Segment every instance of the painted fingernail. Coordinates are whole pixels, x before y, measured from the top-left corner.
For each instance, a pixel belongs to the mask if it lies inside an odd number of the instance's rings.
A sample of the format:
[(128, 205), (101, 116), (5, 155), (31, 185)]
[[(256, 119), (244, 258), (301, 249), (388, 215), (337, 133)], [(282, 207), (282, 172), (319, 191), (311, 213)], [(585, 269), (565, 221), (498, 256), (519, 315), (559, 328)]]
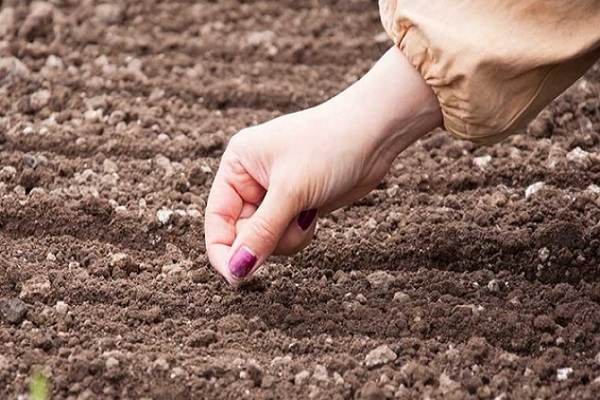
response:
[(318, 210), (316, 209), (309, 209), (311, 210), (306, 210), (301, 212), (298, 217), (297, 222), (301, 229), (305, 231), (309, 229), (315, 219), (317, 215)]
[(258, 259), (257, 257), (251, 250), (244, 246), (241, 246), (233, 256), (229, 262), (229, 269), (232, 275), (237, 278), (242, 278), (248, 275), (256, 263)]

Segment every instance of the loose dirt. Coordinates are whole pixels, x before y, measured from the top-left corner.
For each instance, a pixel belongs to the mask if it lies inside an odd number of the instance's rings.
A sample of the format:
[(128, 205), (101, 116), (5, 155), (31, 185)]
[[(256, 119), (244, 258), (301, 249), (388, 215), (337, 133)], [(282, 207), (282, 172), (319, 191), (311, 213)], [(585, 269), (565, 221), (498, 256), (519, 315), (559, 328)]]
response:
[(52, 399), (184, 398), (447, 399), (596, 399), (600, 390), (600, 80), (600, 66), (595, 67), (532, 122), (527, 132), (488, 149), (451, 139), (444, 131), (434, 132), (402, 154), (378, 189), (356, 204), (321, 219), (315, 243), (295, 257), (273, 259), (244, 287), (232, 290), (208, 265), (203, 242), (203, 213), (209, 188), (228, 138), (243, 127), (317, 103), (337, 93), (366, 71), (390, 44), (382, 33), (375, 1), (133, 1), (107, 2), (64, 0), (41, 2), (2, 0), (0, 20), (0, 399), (15, 399), (26, 392), (31, 378), (39, 370), (50, 378)]

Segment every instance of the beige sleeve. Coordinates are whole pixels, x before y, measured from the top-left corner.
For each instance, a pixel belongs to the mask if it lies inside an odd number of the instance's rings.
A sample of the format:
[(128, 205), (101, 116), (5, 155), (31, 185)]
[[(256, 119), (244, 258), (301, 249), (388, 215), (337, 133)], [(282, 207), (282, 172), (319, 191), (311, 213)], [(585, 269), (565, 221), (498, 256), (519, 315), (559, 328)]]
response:
[(600, 0), (452, 0), (380, 0), (380, 11), (384, 28), (433, 89), (441, 106), (446, 129), (456, 137), (484, 144), (493, 144), (523, 128), (538, 112), (582, 75), (600, 56)]

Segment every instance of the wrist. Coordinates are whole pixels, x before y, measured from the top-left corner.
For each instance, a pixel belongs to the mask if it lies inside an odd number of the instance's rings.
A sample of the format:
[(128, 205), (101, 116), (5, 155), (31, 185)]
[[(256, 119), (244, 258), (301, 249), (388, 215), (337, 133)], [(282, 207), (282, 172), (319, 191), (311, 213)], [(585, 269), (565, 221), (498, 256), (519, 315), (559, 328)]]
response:
[(410, 144), (442, 124), (442, 116), (436, 96), (424, 79), (399, 49), (393, 47), (385, 54), (366, 75), (346, 90), (322, 105), (325, 113), (335, 116), (340, 124), (351, 127), (351, 131), (361, 135), (367, 135), (375, 151), (383, 152), (394, 158)]

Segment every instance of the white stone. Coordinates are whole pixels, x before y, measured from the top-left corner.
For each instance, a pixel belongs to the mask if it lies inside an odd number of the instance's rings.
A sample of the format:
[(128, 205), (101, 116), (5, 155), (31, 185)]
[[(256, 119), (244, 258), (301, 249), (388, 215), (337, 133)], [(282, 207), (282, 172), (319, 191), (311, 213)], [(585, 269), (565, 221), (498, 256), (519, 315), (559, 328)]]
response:
[(578, 163), (583, 163), (589, 160), (590, 155), (591, 154), (586, 151), (582, 150), (580, 147), (576, 147), (576, 148), (569, 152), (566, 157), (569, 161), (572, 161)]
[(408, 294), (398, 291), (400, 292), (396, 292), (393, 297), (393, 300), (396, 301), (400, 303), (404, 303), (410, 301), (410, 297)]
[(119, 266), (128, 263), (130, 258), (126, 253), (118, 252), (120, 253), (115, 253), (110, 255), (110, 260), (109, 262), (111, 266)]
[(271, 43), (275, 40), (276, 36), (274, 32), (269, 30), (264, 30), (266, 31), (251, 32), (247, 34), (247, 41), (249, 45), (254, 45), (254, 46), (266, 43)]
[(600, 186), (594, 184), (590, 184), (587, 188), (587, 190), (591, 192), (596, 194), (600, 194)]
[(51, 93), (47, 90), (39, 90), (31, 95), (30, 98), (30, 106), (36, 110), (40, 110), (49, 104), (49, 102), (51, 97)]
[(537, 192), (545, 186), (545, 183), (543, 182), (537, 182), (527, 187), (525, 193), (525, 197), (526, 199), (530, 198), (533, 194)]
[(157, 358), (154, 363), (154, 367), (159, 370), (165, 371), (169, 369), (169, 364), (165, 358), (159, 357), (161, 358)]
[(561, 368), (557, 369), (557, 380), (562, 381), (567, 380), (572, 373), (573, 373), (573, 369), (569, 367), (565, 367), (567, 368)]
[(170, 160), (166, 157), (162, 155), (157, 155), (154, 160), (157, 166), (164, 170), (165, 174), (165, 177), (169, 177), (173, 175), (174, 173), (174, 169)]
[(487, 288), (492, 292), (498, 292), (500, 288), (498, 281), (494, 279), (493, 279), (488, 283)]
[(171, 376), (170, 374), (171, 379), (172, 379), (186, 375), (186, 371), (183, 368), (179, 367), (174, 367), (171, 372)]
[(117, 164), (113, 161), (109, 159), (105, 159), (103, 163), (103, 169), (104, 173), (110, 174), (118, 172), (119, 169)]
[(538, 251), (538, 255), (539, 259), (543, 262), (547, 261), (550, 255), (550, 252), (548, 248), (546, 246)]
[(366, 279), (372, 287), (377, 288), (387, 288), (394, 280), (394, 276), (384, 271), (377, 271), (368, 275)]
[(187, 215), (192, 218), (196, 219), (201, 217), (202, 215), (200, 211), (196, 209), (189, 209), (191, 210), (187, 210)]
[(105, 362), (105, 365), (107, 369), (113, 369), (118, 367), (120, 363), (116, 358), (112, 357), (108, 357)]
[(8, 177), (8, 178), (16, 176), (17, 172), (16, 168), (12, 166), (4, 166), (0, 171), (0, 175)]
[(344, 380), (342, 376), (337, 372), (334, 372), (333, 375), (333, 380), (336, 385), (342, 385), (344, 384)]
[(173, 214), (173, 210), (162, 209), (158, 211), (157, 211), (156, 215), (158, 220), (164, 225), (168, 224)]
[(103, 110), (99, 109), (98, 110), (94, 110), (90, 109), (85, 112), (84, 115), (85, 120), (92, 122), (99, 122), (102, 120), (103, 116)]
[(492, 159), (491, 155), (486, 155), (478, 157), (477, 157), (473, 159), (473, 164), (482, 170), (484, 170), (486, 166), (490, 163)]
[(64, 69), (64, 64), (61, 58), (54, 55), (50, 55), (46, 60), (45, 67), (49, 69), (60, 70)]
[(55, 307), (56, 312), (60, 315), (62, 316), (66, 316), (68, 312), (69, 308), (68, 304), (63, 301), (57, 301)]
[(368, 353), (365, 359), (365, 363), (367, 367), (375, 367), (383, 365), (396, 360), (397, 356), (393, 350), (389, 346), (385, 345), (381, 345)]

